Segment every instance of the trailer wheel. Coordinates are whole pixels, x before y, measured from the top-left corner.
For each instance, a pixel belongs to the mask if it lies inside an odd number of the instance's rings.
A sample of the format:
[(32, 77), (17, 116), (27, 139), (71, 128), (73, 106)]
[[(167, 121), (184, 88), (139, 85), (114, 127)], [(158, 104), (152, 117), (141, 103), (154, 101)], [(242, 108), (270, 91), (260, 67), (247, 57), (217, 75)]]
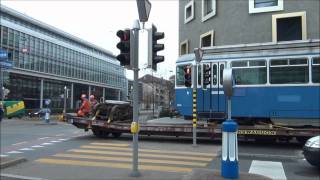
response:
[(97, 137), (102, 138), (102, 131), (97, 129), (93, 129), (92, 127), (92, 130), (93, 134)]
[(122, 133), (112, 133), (112, 135), (115, 139), (116, 138), (120, 137)]

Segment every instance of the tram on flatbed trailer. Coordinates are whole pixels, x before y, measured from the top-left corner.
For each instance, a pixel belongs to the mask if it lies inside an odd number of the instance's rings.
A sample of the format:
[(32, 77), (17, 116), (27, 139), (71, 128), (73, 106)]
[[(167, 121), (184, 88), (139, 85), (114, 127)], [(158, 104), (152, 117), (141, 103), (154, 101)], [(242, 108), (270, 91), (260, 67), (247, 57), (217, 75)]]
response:
[[(221, 122), (226, 119), (226, 100), (223, 89), (223, 69), (229, 67), (233, 69), (235, 79), (234, 94), (232, 98), (232, 118), (238, 122), (239, 126), (238, 135), (245, 138), (253, 138), (290, 140), (295, 137), (299, 141), (303, 142), (309, 138), (320, 134), (320, 40), (308, 40), (277, 43), (253, 44), (207, 48), (201, 62), (197, 66), (193, 55), (183, 55), (176, 61), (176, 108), (185, 119), (192, 116), (192, 105), (193, 101), (192, 92), (193, 85), (197, 85), (197, 111), (199, 119), (197, 129), (197, 137), (221, 138)], [(91, 129), (97, 137), (106, 137), (112, 134), (115, 138), (124, 133), (130, 133), (132, 118), (119, 118), (123, 115), (117, 103), (107, 105), (105, 114), (96, 118), (82, 118), (70, 115), (65, 116), (67, 121), (77, 127), (86, 130)], [(173, 120), (168, 123), (162, 123), (155, 121), (140, 124), (139, 134), (144, 135), (187, 136), (192, 136), (192, 121), (181, 119), (186, 123), (177, 123)], [(186, 66), (198, 69), (197, 82), (191, 82), (191, 87), (185, 87), (184, 70)], [(203, 73), (203, 65), (209, 65), (211, 83), (202, 89)]]

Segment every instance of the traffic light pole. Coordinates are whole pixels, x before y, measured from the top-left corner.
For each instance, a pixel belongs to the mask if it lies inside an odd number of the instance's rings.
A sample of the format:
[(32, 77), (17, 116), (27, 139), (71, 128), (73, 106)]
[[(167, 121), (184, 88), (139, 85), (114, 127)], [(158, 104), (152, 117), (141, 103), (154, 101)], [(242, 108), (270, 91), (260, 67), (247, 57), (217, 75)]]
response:
[(197, 144), (197, 67), (198, 63), (195, 63), (193, 70), (194, 69), (193, 75), (194, 73), (193, 80), (193, 146), (196, 146)]
[(134, 177), (138, 177), (141, 175), (138, 169), (138, 143), (139, 123), (139, 115), (138, 117), (139, 110), (138, 105), (139, 107), (138, 88), (138, 77), (139, 69), (138, 65), (139, 65), (138, 59), (139, 45), (139, 35), (140, 25), (138, 20), (135, 20), (133, 26), (132, 30), (133, 32), (133, 36), (129, 39), (133, 38), (132, 45), (133, 45), (130, 51), (131, 61), (133, 61), (134, 80), (133, 83), (133, 121), (131, 127), (131, 132), (133, 136), (132, 148), (133, 152), (132, 169), (130, 176)]

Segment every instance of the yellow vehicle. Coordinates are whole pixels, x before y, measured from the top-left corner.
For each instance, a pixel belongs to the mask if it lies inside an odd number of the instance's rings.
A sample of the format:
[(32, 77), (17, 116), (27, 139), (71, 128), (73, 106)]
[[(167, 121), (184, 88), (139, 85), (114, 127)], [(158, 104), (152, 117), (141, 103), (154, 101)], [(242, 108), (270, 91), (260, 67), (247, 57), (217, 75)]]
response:
[(4, 111), (4, 117), (10, 118), (15, 117), (21, 117), (25, 115), (25, 105), (23, 101), (4, 101), (2, 102)]

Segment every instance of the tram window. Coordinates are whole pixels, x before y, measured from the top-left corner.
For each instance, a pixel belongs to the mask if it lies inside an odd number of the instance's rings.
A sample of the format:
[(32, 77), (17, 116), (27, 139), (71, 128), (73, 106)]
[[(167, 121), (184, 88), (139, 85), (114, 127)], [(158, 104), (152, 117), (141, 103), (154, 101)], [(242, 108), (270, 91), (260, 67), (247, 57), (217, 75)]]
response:
[(220, 64), (220, 83), (222, 86), (223, 82), (223, 76), (224, 64)]
[[(267, 82), (267, 72), (266, 61), (264, 60), (257, 60), (253, 61), (249, 61), (250, 68), (249, 66), (243, 67), (234, 67), (233, 61), (232, 64), (235, 80), (235, 84), (238, 85), (247, 85), (262, 84), (266, 84)], [(248, 65), (248, 61), (241, 61), (244, 62)]]
[(246, 67), (247, 65), (247, 61), (233, 61), (232, 63), (232, 67)]
[(249, 61), (249, 66), (266, 66), (266, 61), (264, 60), (256, 60), (252, 61)]
[(217, 85), (217, 64), (213, 64), (212, 69), (212, 78), (213, 76), (212, 80), (214, 80), (212, 82), (214, 86)]
[(184, 69), (185, 65), (181, 65), (183, 66), (177, 66), (176, 69), (176, 86), (185, 86), (184, 71)]
[[(309, 79), (309, 77), (308, 64), (306, 59), (290, 59), (288, 60), (271, 60), (270, 73), (270, 83), (273, 84), (295, 84), (308, 83)], [(285, 62), (287, 63), (285, 65), (284, 61)]]
[(315, 83), (320, 83), (320, 57), (315, 57), (314, 59), (313, 57), (312, 64), (312, 82)]

